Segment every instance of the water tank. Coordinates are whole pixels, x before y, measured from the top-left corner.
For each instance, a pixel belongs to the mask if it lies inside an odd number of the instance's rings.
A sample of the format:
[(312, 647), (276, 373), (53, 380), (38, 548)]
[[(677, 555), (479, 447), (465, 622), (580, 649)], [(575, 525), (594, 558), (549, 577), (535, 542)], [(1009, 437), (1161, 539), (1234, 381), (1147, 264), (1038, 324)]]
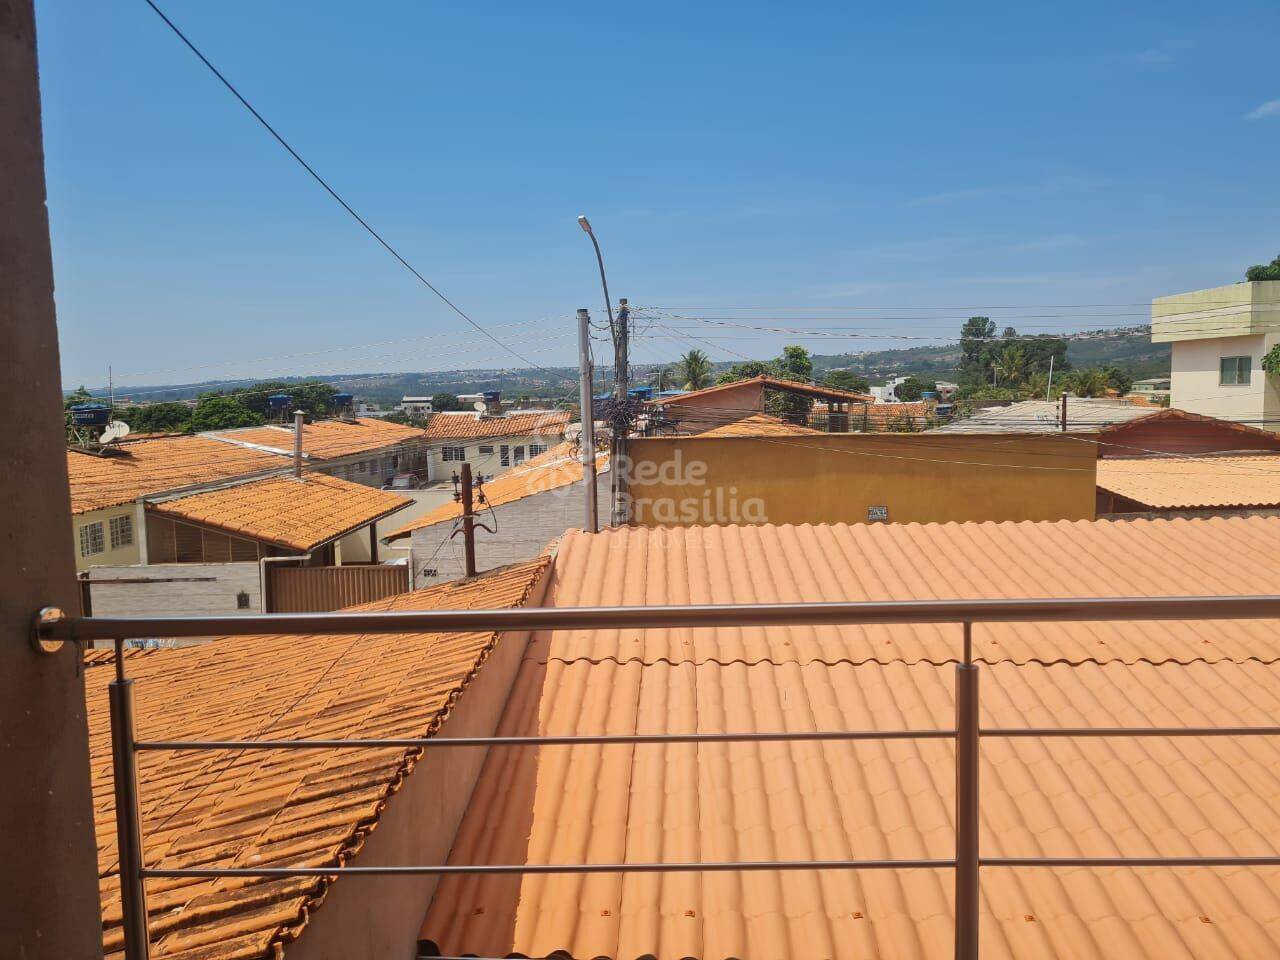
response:
[(930, 400), (937, 401), (939, 398), (939, 393), (936, 391), (923, 391), (921, 395), (921, 400)]
[(631, 388), (628, 392), (629, 396), (642, 400), (652, 400), (655, 389), (651, 386), (645, 386), (643, 387)]
[(500, 402), (501, 395), (500, 391), (483, 391), (482, 396), (483, 402), (487, 405), (494, 405)]
[(332, 398), (333, 404), (339, 409), (351, 407), (354, 401), (354, 395), (350, 393), (335, 393)]
[(284, 412), (292, 403), (293, 398), (287, 394), (275, 394), (268, 396), (268, 406), (270, 411), (275, 412)]
[(104, 427), (109, 423), (111, 411), (107, 404), (99, 402), (87, 402), (74, 405), (70, 408), (72, 423), (77, 426), (99, 426)]

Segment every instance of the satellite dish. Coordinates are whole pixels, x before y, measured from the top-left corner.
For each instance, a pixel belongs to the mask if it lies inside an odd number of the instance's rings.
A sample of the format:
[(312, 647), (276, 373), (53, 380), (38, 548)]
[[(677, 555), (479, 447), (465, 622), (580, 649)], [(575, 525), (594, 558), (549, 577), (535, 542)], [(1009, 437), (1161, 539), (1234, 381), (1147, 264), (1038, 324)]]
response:
[(129, 424), (123, 421), (115, 420), (108, 424), (100, 436), (99, 442), (106, 443), (122, 439), (130, 433), (131, 429)]
[(477, 411), (482, 413), (487, 410), (487, 406), (484, 401), (476, 401), (473, 405), (473, 409)]

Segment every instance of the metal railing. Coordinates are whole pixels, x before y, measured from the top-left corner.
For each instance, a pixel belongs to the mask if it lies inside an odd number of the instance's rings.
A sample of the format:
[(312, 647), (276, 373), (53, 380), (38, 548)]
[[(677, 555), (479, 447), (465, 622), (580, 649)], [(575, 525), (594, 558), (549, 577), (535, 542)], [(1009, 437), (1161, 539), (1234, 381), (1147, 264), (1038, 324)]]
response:
[[(979, 847), (979, 751), (981, 738), (1030, 738), (1280, 736), (1280, 727), (1188, 727), (980, 728), (979, 723), (979, 665), (973, 656), (972, 624), (999, 622), (1280, 618), (1280, 596), (1101, 598), (707, 605), (657, 607), (519, 608), (495, 610), (251, 615), (234, 617), (111, 618), (69, 617), (50, 607), (36, 614), (32, 639), (45, 651), (65, 642), (116, 641), (115, 674), (109, 692), (124, 941), (126, 960), (148, 960), (149, 948), (145, 880), (156, 878), (292, 877), (645, 873), (952, 868), (955, 882), (955, 958), (978, 960), (979, 874), (981, 867), (1089, 867), (1280, 866), (1280, 856), (1224, 857), (982, 857)], [(953, 858), (532, 864), (211, 868), (147, 868), (144, 863), (137, 772), (138, 751), (516, 747), (562, 745), (903, 740), (948, 739), (956, 742), (955, 853)], [(635, 628), (697, 628), (734, 626), (880, 624), (890, 623), (962, 623), (963, 643), (956, 667), (955, 726), (944, 729), (428, 738), (138, 741), (135, 734), (132, 681), (127, 677), (123, 641), (135, 637), (189, 637), (297, 633), (313, 635), (471, 632)]]

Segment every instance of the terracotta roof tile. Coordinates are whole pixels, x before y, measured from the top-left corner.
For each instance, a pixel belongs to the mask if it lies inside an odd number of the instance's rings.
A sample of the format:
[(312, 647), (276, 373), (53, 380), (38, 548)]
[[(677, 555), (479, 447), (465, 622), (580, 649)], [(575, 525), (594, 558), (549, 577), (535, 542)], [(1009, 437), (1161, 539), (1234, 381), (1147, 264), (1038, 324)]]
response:
[(741, 388), (747, 385), (760, 384), (762, 388), (845, 402), (871, 402), (874, 398), (870, 395), (818, 384), (811, 384), (763, 375), (754, 377), (716, 385), (672, 396), (656, 398), (647, 402), (656, 406), (678, 406), (691, 402), (699, 405), (703, 398), (728, 390)]
[[(488, 506), (495, 507), (514, 502), (531, 496), (582, 482), (583, 468), (573, 444), (564, 443), (484, 483), (483, 488)], [(461, 504), (449, 501), (390, 533), (383, 539), (388, 541), (409, 535), (415, 530), (454, 520), (462, 515)], [(607, 469), (609, 461), (608, 453), (598, 453), (596, 459), (597, 471), (602, 472)]]
[[(140, 739), (200, 739), (412, 737), (429, 736), (444, 722), (460, 690), (464, 689), (498, 640), (495, 634), (473, 634), (238, 637), (131, 658), (128, 670), (136, 685), (137, 732)], [(341, 863), (355, 854), (376, 824), (386, 801), (421, 756), (410, 749), (380, 751), (142, 752), (138, 759), (146, 863), (152, 867)], [(267, 957), (302, 933), (310, 912), (322, 906), (327, 883), (310, 880), (235, 879), (231, 880), (151, 880), (148, 885), (154, 956), (211, 960)], [(85, 674), (106, 955), (112, 959), (121, 955), (120, 908), (107, 690), (114, 671), (94, 668)], [(466, 581), (387, 598), (356, 610), (517, 607), (528, 597), (548, 564), (540, 559)]]
[(754, 413), (736, 420), (730, 421), (697, 434), (702, 437), (764, 436), (779, 435), (815, 435), (823, 432), (790, 422), (780, 417), (759, 413)]
[(73, 514), (131, 502), (139, 497), (240, 476), (286, 467), (287, 463), (274, 454), (235, 447), (199, 436), (182, 436), (121, 444), (121, 455), (104, 456), (69, 450), (67, 456)]
[[(377, 450), (424, 438), (422, 429), (375, 418), (354, 418), (350, 420), (323, 420), (303, 425), (303, 454), (310, 460), (334, 459)], [(238, 444), (251, 444), (292, 456), (294, 444), (294, 430), (291, 425), (258, 427), (215, 432), (208, 435)]]
[(536, 413), (511, 413), (497, 417), (482, 416), (478, 413), (435, 413), (429, 420), (425, 433), (427, 438), (433, 440), (467, 440), (529, 435), (540, 436), (563, 436), (572, 416), (567, 410)]
[(292, 476), (273, 477), (222, 488), (149, 505), (148, 509), (156, 513), (301, 551), (310, 550), (349, 532), (411, 505), (412, 501), (396, 494), (316, 473), (308, 473), (299, 479)]
[[(949, 857), (953, 854), (954, 754), (950, 741), (551, 747), (490, 752), (450, 857), (453, 863), (660, 861)], [(1264, 559), (1280, 546), (1280, 519), (1206, 521), (698, 528), (567, 535), (557, 557), (552, 601), (559, 606), (835, 599), (1277, 592), (1280, 574)], [(951, 727), (958, 630), (923, 625), (896, 629), (816, 628), (576, 632), (537, 637), (527, 652), (498, 732), (509, 735)], [(421, 930), (445, 954), (545, 956), (557, 949), (576, 957), (948, 958), (952, 955), (951, 872), (915, 871), (444, 878)], [(984, 740), (982, 750), (983, 852), (989, 856), (1276, 854), (1280, 847), (1280, 749), (1268, 738)], [(986, 726), (1265, 725), (1280, 711), (1280, 666), (1269, 622), (1247, 640), (1248, 621), (1226, 624), (978, 625), (975, 638), (983, 657), (981, 721)], [(1276, 869), (983, 869), (983, 957), (1229, 958), (1280, 954), (1280, 870)], [(1136, 569), (1127, 556), (1141, 546), (1154, 557), (1151, 569)]]
[(1127, 458), (1106, 458), (1098, 460), (1097, 485), (1102, 489), (1156, 509), (1182, 509), (1280, 506), (1280, 454), (1262, 455), (1227, 455), (1216, 456)]

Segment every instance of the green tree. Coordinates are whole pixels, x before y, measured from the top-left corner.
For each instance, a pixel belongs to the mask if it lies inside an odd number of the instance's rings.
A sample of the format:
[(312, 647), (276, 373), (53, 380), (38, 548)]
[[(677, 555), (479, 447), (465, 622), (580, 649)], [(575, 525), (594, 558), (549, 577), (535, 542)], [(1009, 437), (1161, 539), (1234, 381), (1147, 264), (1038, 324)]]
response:
[(459, 411), (464, 409), (463, 405), (459, 400), (457, 396), (451, 393), (438, 393), (432, 396), (432, 412), (442, 412)]
[(910, 376), (896, 387), (894, 393), (898, 400), (906, 402), (912, 402), (920, 400), (924, 391), (936, 389), (936, 383), (923, 380), (914, 376)]
[(1105, 395), (1109, 385), (1106, 375), (1101, 368), (1089, 368), (1069, 371), (1063, 378), (1062, 383), (1063, 389), (1078, 397), (1100, 397)]
[(999, 383), (1012, 387), (1022, 383), (1027, 378), (1029, 363), (1029, 359), (1026, 350), (1016, 342), (1005, 345), (995, 357), (993, 361), (993, 370)]
[[(813, 365), (811, 356), (804, 347), (797, 345), (789, 345), (784, 347), (782, 354), (773, 363), (774, 377), (808, 384), (812, 382)], [(766, 410), (775, 415), (795, 419), (807, 418), (812, 408), (813, 398), (806, 396), (786, 393), (779, 391), (774, 391), (766, 395)]]
[(870, 388), (869, 382), (866, 377), (849, 370), (831, 370), (824, 377), (824, 385), (860, 393), (868, 393)]
[(197, 432), (260, 425), (265, 422), (264, 418), (254, 411), (249, 409), (236, 397), (219, 394), (202, 394), (191, 416), (191, 429)]
[(685, 389), (698, 390), (710, 385), (712, 376), (712, 363), (705, 353), (698, 349), (691, 349), (681, 357), (678, 363), (678, 377), (684, 381)]
[(1122, 395), (1126, 394), (1131, 390), (1133, 383), (1133, 377), (1126, 371), (1113, 365), (1106, 365), (1102, 367), (1102, 372), (1110, 388), (1115, 390)]
[(1247, 281), (1273, 281), (1280, 280), (1280, 255), (1267, 264), (1255, 265), (1248, 268), (1245, 275)]
[(990, 382), (991, 343), (996, 331), (996, 325), (990, 318), (982, 316), (969, 317), (962, 326), (960, 337), (961, 355), (960, 376), (963, 383), (978, 384)]
[(335, 408), (331, 397), (338, 391), (330, 385), (315, 381), (293, 383), (277, 380), (268, 380), (228, 391), (226, 395), (237, 398), (243, 407), (265, 418), (269, 412), (269, 396), (279, 394), (288, 394), (291, 398), (288, 413), (301, 408), (309, 417), (321, 418), (334, 412)]
[(190, 428), (192, 416), (192, 408), (185, 403), (175, 402), (165, 402), (130, 408), (121, 412), (121, 418), (128, 422), (133, 433), (145, 433), (160, 432), (169, 433), (184, 432)]
[(735, 364), (717, 378), (717, 384), (724, 384), (753, 378), (764, 375), (773, 375), (775, 371), (772, 363), (758, 360), (750, 360)]

